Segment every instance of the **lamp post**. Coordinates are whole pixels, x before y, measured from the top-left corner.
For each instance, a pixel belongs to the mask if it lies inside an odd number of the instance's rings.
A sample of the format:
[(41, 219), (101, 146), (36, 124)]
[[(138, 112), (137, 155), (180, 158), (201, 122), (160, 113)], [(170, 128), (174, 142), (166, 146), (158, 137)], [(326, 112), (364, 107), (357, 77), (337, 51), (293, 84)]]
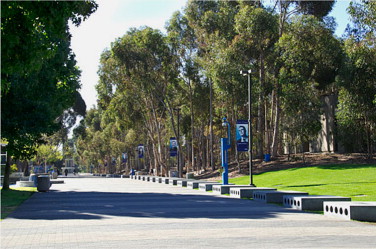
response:
[(178, 117), (177, 116), (178, 122), (178, 124), (177, 139), (178, 146), (177, 151), (177, 158), (178, 170), (179, 178), (182, 178), (182, 171), (180, 163), (180, 110), (182, 109), (178, 108), (174, 108), (175, 111), (177, 111)]
[(213, 171), (215, 170), (214, 162), (213, 149), (213, 113), (212, 102), (213, 97), (212, 86), (213, 84), (211, 80), (209, 80), (210, 90), (210, 165)]
[(252, 159), (252, 139), (253, 135), (252, 130), (252, 121), (251, 106), (252, 108), (251, 101), (251, 75), (252, 71), (250, 68), (247, 72), (247, 70), (242, 70), (241, 69), (240, 74), (244, 76), (248, 76), (248, 106), (249, 106), (248, 111), (248, 115), (249, 135), (248, 144), (249, 164), (250, 184), (251, 186), (255, 186), (253, 183), (253, 175), (252, 170), (253, 166)]

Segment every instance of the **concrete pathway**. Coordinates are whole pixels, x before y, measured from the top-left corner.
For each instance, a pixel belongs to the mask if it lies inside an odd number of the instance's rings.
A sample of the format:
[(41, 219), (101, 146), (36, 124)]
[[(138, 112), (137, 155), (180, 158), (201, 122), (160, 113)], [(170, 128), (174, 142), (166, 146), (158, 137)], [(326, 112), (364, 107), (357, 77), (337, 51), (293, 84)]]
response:
[(248, 200), (235, 199), (224, 196), (215, 196), (209, 193), (168, 185), (121, 178), (65, 178), (65, 184), (53, 184), (50, 192), (35, 194), (6, 219), (0, 222), (1, 228), (1, 248), (92, 248), (131, 248), (250, 248), (376, 248), (376, 224), (340, 220), (313, 213), (306, 213), (285, 208), (280, 206)]

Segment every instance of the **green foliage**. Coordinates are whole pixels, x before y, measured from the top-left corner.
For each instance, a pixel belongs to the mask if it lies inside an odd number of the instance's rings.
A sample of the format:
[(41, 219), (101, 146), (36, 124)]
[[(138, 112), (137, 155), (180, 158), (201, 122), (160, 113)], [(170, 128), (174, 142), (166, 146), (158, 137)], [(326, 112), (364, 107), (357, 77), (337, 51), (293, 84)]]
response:
[(17, 172), (18, 170), (18, 168), (16, 164), (12, 164), (10, 167), (10, 171), (13, 172)]
[(235, 28), (238, 33), (246, 39), (249, 47), (258, 50), (264, 50), (274, 44), (277, 38), (278, 25), (276, 16), (266, 10), (261, 8), (257, 8), (250, 6), (246, 6), (241, 9), (235, 18)]
[(195, 164), (206, 166), (209, 152), (209, 85), (213, 88), (214, 145), (221, 135), (221, 117), (227, 116), (232, 125), (239, 119), (248, 116), (248, 99), (246, 78), (239, 74), (240, 70), (251, 69), (252, 94), (251, 98), (254, 147), (259, 156), (272, 150), (275, 155), (283, 142), (296, 145), (302, 145), (316, 139), (321, 128), (322, 102), (323, 96), (339, 94), (338, 136), (347, 135), (348, 139), (360, 136), (366, 138), (353, 146), (361, 148), (367, 143), (367, 149), (371, 151), (370, 143), (374, 137), (374, 120), (376, 96), (374, 85), (375, 73), (374, 28), (374, 4), (364, 2), (350, 6), (354, 24), (346, 40), (338, 40), (334, 35), (335, 20), (327, 16), (335, 1), (277, 1), (274, 10), (262, 7), (262, 1), (189, 1), (184, 11), (174, 13), (166, 25), (167, 35), (148, 27), (130, 30), (123, 36), (115, 40), (107, 50), (101, 54), (99, 73), (100, 80), (96, 87), (98, 94), (98, 108), (89, 110), (84, 121), (75, 132), (76, 146), (80, 160), (86, 164), (92, 164), (102, 171), (108, 170), (105, 165), (114, 157), (118, 158), (121, 152), (128, 152), (130, 156), (134, 156), (135, 146), (140, 143), (147, 145), (151, 167), (167, 169), (168, 155), (166, 145), (170, 136), (177, 136), (177, 116), (176, 107), (180, 108), (180, 131), (186, 138), (187, 146), (184, 150), (187, 172), (192, 164), (193, 170), (200, 169)]
[(366, 38), (371, 36), (375, 37), (376, 23), (376, 1), (369, 1), (363, 0), (359, 2), (353, 1), (351, 2), (349, 8), (348, 6), (348, 11), (351, 16), (352, 20), (352, 26), (348, 26), (348, 33), (361, 39)]
[(330, 13), (332, 9), (335, 2), (336, 1), (305, 1), (299, 0), (301, 1), (297, 1), (297, 3), (299, 7), (299, 11), (304, 14), (313, 15), (318, 18), (322, 18)]
[(331, 30), (325, 27), (324, 23), (310, 16), (304, 16), (302, 17), (297, 17), (289, 27), (288, 32), (282, 35), (278, 43), (279, 50), (281, 55), (280, 59), (283, 63), (284, 67), (289, 71), (289, 76), (296, 77), (302, 77), (296, 81), (307, 80), (314, 81), (318, 89), (325, 89), (326, 86), (334, 82), (335, 77), (340, 65), (342, 57), (342, 52), (340, 44), (338, 40), (334, 38)]
[[(360, 150), (361, 151), (367, 151), (370, 156), (376, 143), (375, 126), (376, 128), (376, 105), (375, 101), (376, 95), (376, 86), (375, 82), (376, 76), (376, 63), (375, 24), (371, 20), (376, 21), (376, 6), (375, 2), (365, 2), (357, 4), (352, 3), (349, 8), (353, 20), (354, 27), (349, 28), (348, 37), (344, 44), (344, 48), (346, 55), (339, 75), (338, 84), (340, 86), (337, 118), (340, 126), (339, 131), (340, 137), (345, 145), (352, 151)], [(352, 130), (348, 136), (344, 132)]]
[[(69, 40), (68, 25), (68, 19), (72, 20), (73, 23), (78, 26), (81, 22), (87, 18), (96, 10), (97, 6), (96, 2), (88, 1), (75, 2), (61, 1), (49, 2), (45, 1), (36, 3), (32, 2), (6, 1), (1, 4), (1, 21), (2, 25), (1, 29), (2, 41), (1, 49), (2, 55), (2, 63), (1, 67), (2, 75), (24, 75), (41, 70), (44, 60), (52, 58), (58, 51), (59, 43), (63, 41)], [(2, 77), (2, 94), (8, 91), (11, 83), (10, 79)]]
[[(159, 31), (146, 27), (139, 29), (133, 29), (113, 43), (110, 50), (102, 53), (99, 73), (100, 81), (96, 87), (99, 94), (98, 109), (87, 112), (85, 141), (93, 146), (85, 146), (83, 141), (80, 141), (79, 149), (83, 160), (87, 160), (86, 156), (96, 156), (103, 166), (113, 157), (118, 158), (122, 152), (134, 153), (135, 146), (148, 140), (161, 147), (164, 143), (161, 134), (165, 132), (165, 123), (169, 121), (168, 115), (173, 116), (172, 109), (176, 105), (174, 99), (179, 87), (177, 64), (178, 66), (178, 59), (170, 46), (168, 46), (166, 37)], [(97, 150), (97, 153), (92, 150)]]
[[(80, 71), (76, 67), (75, 57), (70, 48), (70, 38), (68, 20), (72, 20), (74, 24), (78, 25), (92, 13), (96, 10), (97, 6), (93, 1), (67, 2), (56, 1), (52, 2), (26, 2), (8, 1), (1, 4), (2, 15), (1, 19), (2, 25), (1, 29), (2, 41), (1, 49), (2, 53), (1, 73), (2, 83), (1, 95), (2, 115), (2, 136), (8, 143), (6, 150), (14, 159), (30, 159), (35, 152), (35, 147), (43, 142), (42, 135), (51, 135), (61, 128), (57, 121), (64, 111), (73, 106), (78, 95)], [(8, 181), (4, 180), (4, 188), (8, 188)]]
[(78, 77), (80, 73), (75, 66), (74, 56), (69, 47), (68, 19), (72, 19), (77, 25), (91, 14), (96, 8), (96, 4), (87, 2), (42, 2), (35, 4), (28, 2), (4, 2), (2, 6), (2, 59), (2, 81), (7, 83), (2, 88), (2, 106), (7, 106), (2, 111), (2, 135), (8, 142), (8, 152), (16, 158), (30, 158), (31, 153), (26, 151), (39, 143), (41, 134), (53, 134), (59, 127), (55, 121), (57, 117), (61, 115), (64, 110), (73, 105), (75, 93), (79, 87)]
[(32, 159), (39, 163), (43, 163), (41, 162), (48, 164), (54, 163), (58, 161), (63, 159), (63, 156), (56, 146), (50, 145), (41, 145), (37, 148), (35, 157)]
[(283, 34), (278, 43), (278, 48), (281, 54), (279, 58), (282, 66), (280, 69), (279, 80), (282, 86), (282, 108), (285, 115), (282, 124), (284, 131), (287, 131), (291, 138), (291, 142), (307, 142), (315, 137), (321, 128), (319, 117), (321, 113), (321, 107), (320, 90), (324, 90), (327, 86), (334, 82), (335, 77), (340, 65), (342, 54), (340, 43), (333, 36), (331, 30), (327, 29), (323, 23), (311, 16), (304, 16), (296, 19), (289, 27), (287, 32)]

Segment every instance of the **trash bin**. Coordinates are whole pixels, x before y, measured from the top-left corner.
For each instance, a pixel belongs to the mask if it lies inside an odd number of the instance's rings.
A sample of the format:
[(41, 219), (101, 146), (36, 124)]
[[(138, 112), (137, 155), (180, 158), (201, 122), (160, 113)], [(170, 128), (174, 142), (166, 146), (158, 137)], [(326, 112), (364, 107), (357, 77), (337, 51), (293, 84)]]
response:
[(39, 177), (38, 175), (37, 182), (37, 190), (40, 192), (45, 192), (49, 190), (51, 184), (50, 183), (50, 179), (49, 175), (40, 175)]
[(269, 162), (271, 159), (270, 158), (270, 154), (265, 154), (264, 156), (264, 160), (265, 162)]

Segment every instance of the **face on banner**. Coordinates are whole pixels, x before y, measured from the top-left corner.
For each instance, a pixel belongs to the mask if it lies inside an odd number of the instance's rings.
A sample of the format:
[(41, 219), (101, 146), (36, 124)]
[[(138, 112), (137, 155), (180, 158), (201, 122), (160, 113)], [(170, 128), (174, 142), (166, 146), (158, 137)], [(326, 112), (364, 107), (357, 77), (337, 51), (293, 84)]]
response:
[(237, 142), (248, 142), (248, 125), (241, 124), (237, 124), (236, 126), (237, 130)]
[(248, 143), (248, 126), (246, 126), (242, 124), (237, 124), (236, 127), (236, 141), (239, 142), (244, 143)]
[(139, 158), (143, 158), (144, 156), (144, 147), (141, 143), (138, 147), (138, 156)]
[(171, 140), (170, 143), (170, 150), (172, 151), (176, 151), (177, 149), (177, 141), (175, 140)]
[(248, 151), (248, 143), (249, 139), (248, 126), (248, 121), (246, 120), (237, 120), (236, 128), (236, 132), (237, 150), (240, 151)]
[(170, 140), (170, 156), (176, 156), (177, 152), (177, 141), (175, 137), (171, 137)]

